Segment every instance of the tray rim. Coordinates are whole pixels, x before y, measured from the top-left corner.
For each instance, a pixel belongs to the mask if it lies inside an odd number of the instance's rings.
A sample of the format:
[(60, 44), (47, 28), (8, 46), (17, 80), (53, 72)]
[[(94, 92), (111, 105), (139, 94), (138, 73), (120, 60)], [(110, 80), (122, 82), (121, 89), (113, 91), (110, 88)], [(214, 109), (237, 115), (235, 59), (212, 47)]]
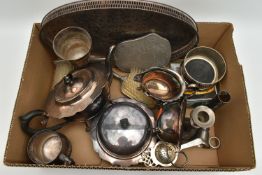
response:
[[(196, 33), (198, 30), (197, 24), (196, 22), (190, 15), (183, 11), (175, 7), (165, 4), (149, 0), (81, 0), (79, 1), (73, 2), (65, 4), (55, 8), (47, 13), (42, 20), (41, 25), (42, 27), (49, 22), (54, 19), (61, 16), (72, 13), (90, 10), (105, 9), (134, 9), (146, 11), (149, 11), (173, 17), (185, 22), (195, 29)], [(181, 18), (184, 17), (188, 18), (188, 21), (185, 21)], [(73, 9), (75, 8), (76, 10)]]
[(147, 0), (82, 0), (79, 1), (68, 3), (60, 6), (50, 11), (46, 14), (42, 20), (41, 24), (41, 28), (44, 29), (45, 25), (51, 21), (64, 15), (67, 15), (79, 12), (94, 10), (122, 9), (139, 10), (143, 11), (156, 13), (174, 18), (181, 22), (186, 24), (190, 27), (195, 31), (195, 36), (186, 44), (175, 50), (172, 50), (171, 61), (182, 56), (188, 51), (198, 44), (199, 40), (198, 31), (198, 27), (196, 21), (189, 15), (183, 11), (175, 7), (165, 4), (153, 1)]

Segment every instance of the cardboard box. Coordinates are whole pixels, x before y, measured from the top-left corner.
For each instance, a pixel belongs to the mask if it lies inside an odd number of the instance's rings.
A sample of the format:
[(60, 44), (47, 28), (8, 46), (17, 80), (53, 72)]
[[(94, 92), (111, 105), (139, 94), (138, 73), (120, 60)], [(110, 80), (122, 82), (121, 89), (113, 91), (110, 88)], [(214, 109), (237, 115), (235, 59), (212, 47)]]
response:
[[(159, 167), (153, 168), (144, 167), (143, 165), (128, 167), (123, 167), (113, 166), (106, 162), (101, 160), (92, 148), (92, 142), (89, 133), (85, 132), (85, 127), (84, 123), (77, 121), (65, 127), (59, 131), (65, 134), (71, 142), (73, 147), (72, 156), (76, 163), (74, 166), (66, 166), (69, 168), (106, 169), (139, 170), (188, 170), (197, 171), (201, 170), (206, 171), (238, 171), (251, 169), (255, 167), (255, 159), (249, 109), (246, 93), (242, 67), (238, 62), (232, 37), (233, 27), (231, 23), (198, 23), (200, 39), (199, 45), (209, 46), (215, 48), (225, 57), (227, 64), (227, 73), (221, 84), (221, 89), (229, 91), (232, 97), (231, 102), (216, 111), (216, 122), (213, 132), (221, 141), (221, 147), (217, 150), (213, 150), (196, 148), (192, 148), (186, 151), (189, 157), (189, 164), (183, 168), (176, 168), (172, 167), (166, 168)], [(54, 70), (53, 61), (55, 57), (43, 46), (39, 39), (39, 33), (40, 25), (35, 23), (33, 30), (25, 63), (18, 94), (14, 110), (5, 154), (4, 163), (9, 166), (42, 167), (48, 167), (65, 168), (65, 165), (37, 165), (30, 162), (27, 156), (26, 151), (27, 144), (29, 137), (21, 129), (18, 117), (34, 109), (40, 109), (44, 107), (45, 101), (51, 87)], [(115, 98), (119, 96), (119, 82), (114, 80), (112, 85), (111, 92), (112, 97)], [(49, 125), (58, 122), (51, 118)], [(36, 126), (38, 124), (32, 123)]]

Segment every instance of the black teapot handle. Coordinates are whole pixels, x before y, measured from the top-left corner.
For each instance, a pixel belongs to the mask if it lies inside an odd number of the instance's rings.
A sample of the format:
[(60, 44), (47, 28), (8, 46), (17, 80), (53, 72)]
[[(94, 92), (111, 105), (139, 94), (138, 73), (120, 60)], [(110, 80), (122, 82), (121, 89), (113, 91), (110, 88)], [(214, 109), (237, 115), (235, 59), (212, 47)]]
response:
[(30, 127), (29, 125), (33, 118), (45, 116), (43, 117), (48, 117), (46, 112), (43, 110), (34, 110), (32, 111), (31, 111), (22, 116), (20, 116), (21, 127), (23, 131), (29, 135), (32, 135), (39, 131), (44, 130), (42, 129), (47, 129), (55, 131), (56, 130), (60, 129), (69, 122), (73, 121), (69, 119), (62, 123), (48, 128), (35, 129)]

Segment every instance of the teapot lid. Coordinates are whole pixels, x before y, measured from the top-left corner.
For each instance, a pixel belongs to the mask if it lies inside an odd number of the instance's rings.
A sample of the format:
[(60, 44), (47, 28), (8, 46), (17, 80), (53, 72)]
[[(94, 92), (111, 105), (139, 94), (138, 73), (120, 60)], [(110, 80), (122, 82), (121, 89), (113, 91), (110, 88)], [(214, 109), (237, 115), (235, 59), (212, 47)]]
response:
[(96, 63), (91, 63), (87, 65), (87, 67), (77, 70), (76, 70), (67, 76), (57, 84), (54, 88), (49, 94), (46, 104), (46, 110), (48, 114), (54, 118), (61, 118), (74, 116), (77, 112), (81, 112), (85, 109), (91, 104), (101, 95), (103, 90), (110, 82), (110, 77), (107, 76), (108, 73), (105, 64), (98, 62)]
[(92, 71), (85, 69), (81, 69), (76, 71), (71, 74), (66, 75), (63, 80), (58, 83), (55, 88), (55, 101), (60, 103), (64, 103), (73, 102), (78, 99), (77, 98), (77, 97), (85, 95), (83, 94), (90, 89), (91, 85), (94, 81), (93, 80), (95, 79), (94, 74)]

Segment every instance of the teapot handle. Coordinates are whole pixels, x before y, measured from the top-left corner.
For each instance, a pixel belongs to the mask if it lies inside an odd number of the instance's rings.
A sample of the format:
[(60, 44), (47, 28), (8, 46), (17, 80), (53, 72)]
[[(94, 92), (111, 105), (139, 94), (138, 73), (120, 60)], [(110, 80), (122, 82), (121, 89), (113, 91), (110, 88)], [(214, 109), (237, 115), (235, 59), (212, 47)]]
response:
[(111, 45), (113, 46), (110, 46), (107, 56), (106, 55), (105, 63), (108, 74), (107, 75), (108, 80), (111, 82), (113, 76), (112, 65), (113, 57), (112, 59), (115, 49), (115, 45)]
[[(47, 118), (48, 117), (46, 112), (43, 110), (41, 110), (37, 109), (39, 110), (34, 110), (29, 112), (24, 115), (19, 117), (20, 118), (21, 126), (22, 130), (29, 135), (32, 135), (39, 131), (43, 130), (42, 128), (40, 129), (35, 129), (30, 127), (29, 125), (33, 118), (39, 117), (43, 116)], [(71, 120), (66, 120), (66, 121), (60, 124), (58, 124), (48, 128), (43, 128), (45, 129), (49, 129), (54, 131), (60, 129), (66, 124), (69, 122), (71, 122)]]

